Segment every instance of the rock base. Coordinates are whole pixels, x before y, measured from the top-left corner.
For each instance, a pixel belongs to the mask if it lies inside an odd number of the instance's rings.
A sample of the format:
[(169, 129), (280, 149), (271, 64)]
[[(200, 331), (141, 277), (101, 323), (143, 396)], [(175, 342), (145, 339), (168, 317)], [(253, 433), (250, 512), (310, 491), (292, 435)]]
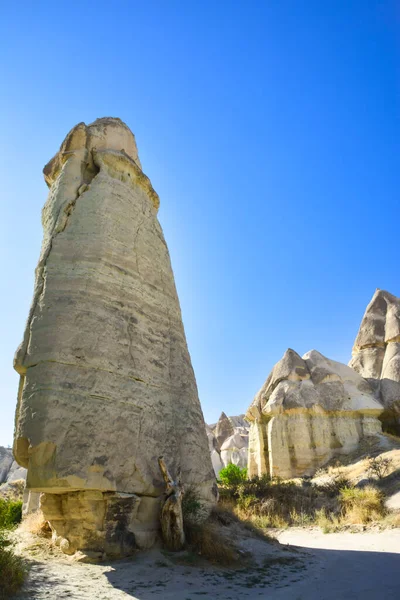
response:
[(94, 553), (101, 557), (105, 554), (109, 557), (121, 557), (130, 555), (137, 549), (149, 548), (154, 544), (158, 536), (159, 524), (160, 498), (141, 497), (134, 494), (93, 491), (76, 491), (76, 492), (57, 494), (41, 494), (40, 507), (53, 532), (53, 540), (65, 554), (74, 554), (78, 550), (84, 553)]

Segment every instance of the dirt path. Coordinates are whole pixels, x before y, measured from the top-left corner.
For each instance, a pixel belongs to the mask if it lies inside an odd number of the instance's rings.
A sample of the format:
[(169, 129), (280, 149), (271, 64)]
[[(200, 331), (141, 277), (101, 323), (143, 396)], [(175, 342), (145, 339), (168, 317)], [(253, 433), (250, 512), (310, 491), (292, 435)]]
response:
[(277, 537), (282, 544), (289, 544), (306, 548), (318, 559), (318, 566), (305, 580), (282, 593), (278, 593), (272, 597), (277, 600), (344, 600), (350, 599), (375, 600), (392, 600), (400, 598), (400, 529), (388, 530), (380, 532), (322, 534), (319, 530), (288, 529)]
[(250, 540), (245, 542), (257, 557), (257, 562), (251, 570), (244, 566), (233, 571), (202, 564), (198, 557), (188, 554), (178, 557), (157, 550), (125, 560), (99, 565), (80, 564), (48, 551), (43, 543), (36, 540), (22, 544), (24, 554), (32, 562), (26, 589), (18, 598), (22, 600), (66, 599), (113, 600), (141, 600), (158, 599), (195, 600), (199, 597), (226, 600), (265, 598), (277, 600), (375, 600), (398, 600), (400, 596), (400, 529), (381, 532), (356, 534), (344, 533), (324, 535), (318, 530), (289, 529), (278, 536), (282, 544), (295, 544), (298, 549)]

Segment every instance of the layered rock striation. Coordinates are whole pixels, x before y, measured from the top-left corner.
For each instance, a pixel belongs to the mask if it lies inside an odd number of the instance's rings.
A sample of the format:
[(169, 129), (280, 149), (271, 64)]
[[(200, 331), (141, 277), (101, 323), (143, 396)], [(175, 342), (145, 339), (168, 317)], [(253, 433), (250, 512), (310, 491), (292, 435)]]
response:
[(247, 412), (246, 419), (250, 422), (248, 476), (267, 474), (288, 478), (312, 474), (320, 466), (336, 455), (350, 452), (355, 449), (363, 437), (375, 435), (381, 431), (380, 415), (384, 409), (375, 398), (373, 390), (367, 381), (348, 366), (328, 359), (314, 349), (301, 357), (295, 351), (288, 349), (282, 358), (275, 366)]
[(400, 299), (385, 291), (377, 289), (364, 314), (353, 348), (350, 366), (361, 375), (368, 380), (374, 389), (377, 397), (383, 405), (385, 410), (382, 415), (384, 429), (400, 434)]
[(195, 485), (206, 502), (215, 500), (215, 482), (195, 379), (188, 350), (167, 246), (157, 216), (159, 197), (141, 168), (134, 136), (120, 119), (102, 118), (89, 125), (80, 123), (69, 132), (57, 154), (43, 169), (50, 192), (42, 214), (44, 234), (42, 249), (36, 272), (34, 296), (22, 343), (17, 351), (14, 365), (20, 376), (14, 444), (14, 454), (19, 464), (28, 469), (27, 488), (42, 493), (42, 509), (52, 528), (56, 539), (67, 553), (87, 549), (116, 555), (127, 554), (134, 548), (152, 546), (159, 528), (159, 514), (164, 485), (157, 459), (162, 454), (174, 478), (180, 470), (183, 484)]

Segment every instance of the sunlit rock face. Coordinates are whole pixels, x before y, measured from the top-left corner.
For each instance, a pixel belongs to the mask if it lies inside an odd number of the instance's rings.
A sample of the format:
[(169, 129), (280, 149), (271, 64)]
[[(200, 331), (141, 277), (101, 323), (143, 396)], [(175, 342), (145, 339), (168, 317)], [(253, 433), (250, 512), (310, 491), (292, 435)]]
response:
[(377, 289), (367, 308), (361, 323), (360, 328), (353, 347), (352, 358), (349, 365), (370, 382), (385, 409), (381, 417), (384, 429), (400, 435), (400, 299), (385, 291)]
[(348, 366), (328, 359), (314, 349), (301, 357), (290, 348), (275, 366), (247, 412), (246, 417), (250, 422), (248, 476), (267, 474), (288, 478), (312, 474), (322, 465), (337, 454), (347, 454), (355, 449), (363, 437), (379, 434), (381, 430), (379, 416), (383, 410), (368, 382)]
[(59, 151), (43, 170), (50, 192), (42, 214), (44, 238), (36, 274), (34, 296), (22, 343), (16, 353), (15, 368), (21, 376), (16, 417), (14, 453), (18, 463), (28, 469), (27, 485), (30, 490), (42, 492), (42, 509), (52, 526), (56, 540), (66, 552), (87, 549), (117, 555), (129, 553), (134, 548), (152, 546), (159, 530), (159, 506), (164, 487), (157, 459), (162, 454), (173, 476), (180, 470), (183, 484), (195, 484), (204, 500), (215, 501), (215, 481), (195, 379), (187, 347), (169, 254), (157, 216), (159, 197), (141, 168), (134, 136), (124, 122), (114, 118), (102, 118), (89, 125), (80, 123), (67, 135)]
[(207, 433), (209, 444), (209, 449), (214, 470), (217, 478), (221, 469), (233, 463), (241, 468), (247, 468), (248, 453), (249, 425), (243, 415), (228, 417), (223, 411), (217, 423), (207, 427)]

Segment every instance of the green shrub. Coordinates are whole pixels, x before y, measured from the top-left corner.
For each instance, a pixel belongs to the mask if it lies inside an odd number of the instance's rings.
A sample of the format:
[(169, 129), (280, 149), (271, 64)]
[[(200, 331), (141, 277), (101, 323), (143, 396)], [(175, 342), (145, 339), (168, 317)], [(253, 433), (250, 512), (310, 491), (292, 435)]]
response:
[(22, 515), (22, 501), (0, 498), (0, 529), (9, 529), (17, 525), (21, 521)]
[(238, 467), (238, 466), (233, 464), (229, 464), (220, 471), (219, 475), (219, 479), (221, 483), (225, 486), (232, 487), (237, 486), (242, 482), (246, 481), (247, 477), (247, 469)]
[(22, 559), (14, 554), (11, 543), (5, 536), (4, 531), (0, 530), (0, 600), (5, 600), (9, 598), (17, 592), (23, 584), (26, 573), (26, 568)]

